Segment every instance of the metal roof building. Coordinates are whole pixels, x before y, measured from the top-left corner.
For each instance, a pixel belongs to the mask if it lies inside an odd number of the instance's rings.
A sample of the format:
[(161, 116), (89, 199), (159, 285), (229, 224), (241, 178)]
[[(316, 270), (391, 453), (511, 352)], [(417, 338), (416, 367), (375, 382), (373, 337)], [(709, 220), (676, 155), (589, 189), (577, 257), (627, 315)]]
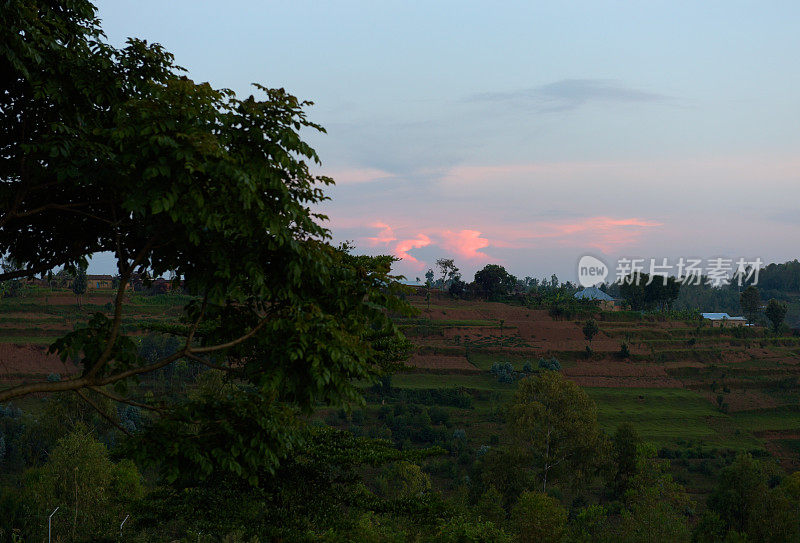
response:
[(595, 300), (604, 301), (609, 301), (613, 302), (615, 298), (613, 298), (595, 286), (586, 288), (581, 291), (575, 293), (574, 296), (577, 299)]
[(727, 313), (701, 313), (702, 317), (709, 320), (714, 321), (728, 320), (729, 321), (745, 321), (746, 319), (740, 316), (734, 317), (731, 316)]

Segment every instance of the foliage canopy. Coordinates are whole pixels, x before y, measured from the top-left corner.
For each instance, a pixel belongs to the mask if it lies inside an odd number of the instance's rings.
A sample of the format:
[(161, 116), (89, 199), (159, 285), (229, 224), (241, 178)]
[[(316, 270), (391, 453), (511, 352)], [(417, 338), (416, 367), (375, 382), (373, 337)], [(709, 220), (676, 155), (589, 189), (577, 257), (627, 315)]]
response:
[[(93, 253), (113, 253), (120, 278), (112, 315), (97, 313), (84, 326), (60, 339), (50, 348), (64, 359), (79, 360), (81, 375), (56, 382), (35, 382), (0, 391), (0, 401), (37, 392), (74, 391), (91, 404), (98, 395), (125, 402), (130, 382), (181, 359), (225, 372), (232, 383), (225, 396), (200, 397), (176, 406), (157, 401), (158, 423), (152, 430), (175, 438), (159, 453), (193, 465), (198, 476), (219, 468), (255, 480), (256, 466), (274, 468), (280, 456), (295, 447), (299, 436), (285, 430), (289, 419), (318, 403), (339, 404), (361, 401), (355, 381), (375, 379), (384, 364), (404, 356), (405, 346), (386, 312), (405, 312), (408, 308), (397, 296), (402, 287), (390, 273), (393, 257), (359, 257), (349, 254), (349, 247), (334, 247), (314, 207), (325, 199), (323, 188), (333, 180), (311, 174), (310, 164), (320, 162), (316, 153), (300, 136), (301, 130), (324, 130), (306, 118), (305, 108), (310, 105), (281, 90), (254, 85), (262, 97), (238, 98), (232, 91), (189, 80), (162, 46), (131, 38), (121, 50), (106, 43), (93, 7), (88, 1), (40, 2), (29, 0), (2, 4), (0, 123), (0, 249), (17, 267), (0, 275), (0, 280), (29, 276), (60, 267), (79, 270)], [(138, 272), (155, 277), (171, 272), (194, 299), (186, 306), (182, 323), (168, 331), (182, 342), (173, 355), (145, 361), (121, 327), (126, 286)]]

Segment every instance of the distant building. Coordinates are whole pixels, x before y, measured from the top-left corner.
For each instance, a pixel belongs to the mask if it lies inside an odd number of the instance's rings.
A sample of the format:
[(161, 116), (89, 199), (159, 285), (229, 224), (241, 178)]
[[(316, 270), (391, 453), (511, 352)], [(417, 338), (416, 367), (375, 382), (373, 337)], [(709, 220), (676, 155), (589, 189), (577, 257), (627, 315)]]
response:
[(110, 275), (87, 275), (87, 289), (91, 290), (102, 289), (113, 289), (113, 277)]
[(601, 309), (609, 311), (613, 311), (618, 309), (615, 299), (595, 286), (584, 289), (574, 294), (575, 299), (598, 301)]
[(742, 326), (746, 325), (746, 318), (739, 316), (733, 317), (726, 313), (701, 313), (703, 319), (710, 321), (712, 326), (722, 327), (723, 326)]

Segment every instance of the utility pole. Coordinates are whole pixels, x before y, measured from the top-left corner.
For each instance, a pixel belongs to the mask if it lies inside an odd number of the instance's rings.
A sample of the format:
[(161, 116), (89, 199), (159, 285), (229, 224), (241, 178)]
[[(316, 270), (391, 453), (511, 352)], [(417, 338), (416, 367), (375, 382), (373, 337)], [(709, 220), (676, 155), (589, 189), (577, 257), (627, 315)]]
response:
[(51, 541), (51, 521), (53, 516), (58, 510), (60, 506), (57, 506), (49, 516), (48, 519), (48, 543), (52, 542)]
[(122, 535), (123, 527), (125, 523), (128, 519), (130, 515), (128, 514), (123, 520), (120, 525), (120, 540), (122, 539)]

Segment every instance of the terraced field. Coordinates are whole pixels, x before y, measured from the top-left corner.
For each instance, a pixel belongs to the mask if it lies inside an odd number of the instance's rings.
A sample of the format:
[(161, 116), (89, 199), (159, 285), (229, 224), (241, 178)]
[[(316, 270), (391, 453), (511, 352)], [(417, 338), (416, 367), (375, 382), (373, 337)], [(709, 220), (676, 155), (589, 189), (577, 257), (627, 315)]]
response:
[[(547, 311), (499, 303), (454, 300), (434, 294), (429, 308), (422, 296), (411, 297), (411, 303), (421, 311), (417, 317), (398, 321), (418, 348), (405, 374), (394, 376), (393, 386), (419, 389), (453, 387), (496, 392), (496, 400), (502, 402), (513, 394), (513, 384), (499, 382), (491, 372), (492, 365), (508, 362), (517, 373), (529, 364), (535, 368), (540, 357), (556, 357), (561, 363), (564, 375), (584, 387), (597, 404), (601, 425), (610, 432), (623, 421), (632, 421), (644, 438), (663, 449), (697, 448), (772, 453), (787, 467), (800, 466), (800, 337), (774, 337), (759, 328), (739, 329), (713, 328), (700, 321), (667, 320), (656, 316), (617, 312), (595, 314), (601, 331), (591, 342), (592, 355), (587, 357), (581, 320), (554, 320)], [(450, 361), (447, 369), (436, 366), (436, 358)], [(628, 344), (629, 356), (621, 356), (621, 343)]]
[[(23, 298), (6, 299), (0, 300), (0, 382), (10, 383), (38, 379), (51, 374), (68, 375), (77, 372), (77, 367), (70, 362), (62, 362), (56, 355), (48, 353), (48, 348), (55, 340), (79, 326), (96, 313), (110, 314), (114, 292), (110, 291), (95, 291), (83, 297), (79, 307), (75, 295), (65, 289), (34, 288)], [(173, 320), (180, 313), (186, 297), (179, 295), (144, 296), (131, 294), (127, 300), (126, 314), (122, 321), (123, 329), (130, 333), (145, 333), (148, 327)]]

